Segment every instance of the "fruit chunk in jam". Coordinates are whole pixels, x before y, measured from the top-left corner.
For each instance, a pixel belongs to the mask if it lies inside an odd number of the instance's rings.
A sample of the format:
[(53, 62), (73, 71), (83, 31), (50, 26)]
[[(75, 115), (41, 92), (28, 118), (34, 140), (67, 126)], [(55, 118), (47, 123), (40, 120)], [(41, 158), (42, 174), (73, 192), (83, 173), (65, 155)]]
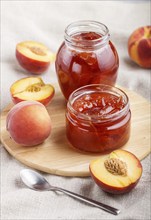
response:
[(97, 116), (104, 117), (108, 117), (112, 114), (118, 112), (118, 111), (123, 109), (125, 105), (125, 101), (123, 100), (122, 96), (119, 96), (119, 97), (112, 94), (104, 93), (94, 93), (90, 95), (88, 94), (81, 97), (73, 103), (73, 107), (76, 111), (84, 114), (84, 115), (93, 117)]
[[(115, 48), (111, 42), (111, 41), (103, 43), (103, 37), (99, 33), (91, 32), (85, 32), (83, 33), (77, 33), (71, 36), (71, 46), (64, 42), (59, 49), (56, 59), (56, 70), (60, 87), (66, 99), (68, 99), (69, 95), (76, 89), (85, 85), (92, 84), (101, 84), (114, 85), (116, 81), (117, 76), (117, 72), (119, 64), (118, 55)], [(95, 47), (100, 44), (104, 44), (103, 45)], [(87, 48), (91, 47), (91, 49)]]
[(72, 103), (71, 108), (75, 110), (71, 112), (69, 108), (66, 115), (67, 126), (66, 129), (68, 141), (77, 149), (92, 152), (103, 152), (108, 150), (112, 150), (120, 147), (124, 145), (128, 141), (130, 133), (130, 123), (131, 113), (129, 109), (126, 112), (125, 109), (127, 104), (125, 99), (120, 95), (116, 95), (111, 93), (105, 92), (98, 92), (94, 93), (90, 93), (86, 94), (76, 98)]

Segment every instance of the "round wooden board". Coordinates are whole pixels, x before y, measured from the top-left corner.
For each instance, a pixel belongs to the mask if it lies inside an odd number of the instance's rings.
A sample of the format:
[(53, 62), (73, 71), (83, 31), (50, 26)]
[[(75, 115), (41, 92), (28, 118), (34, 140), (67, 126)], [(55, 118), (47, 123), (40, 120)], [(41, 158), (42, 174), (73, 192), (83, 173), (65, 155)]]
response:
[[(94, 159), (103, 155), (99, 154), (95, 154), (80, 152), (73, 149), (68, 142), (66, 138), (65, 131), (65, 108), (66, 104), (63, 97), (59, 91), (57, 91), (51, 104), (47, 108), (52, 120), (53, 125), (52, 134), (44, 143), (37, 146), (29, 147), (25, 147), (15, 143), (10, 137), (8, 132), (6, 130), (6, 116), (8, 112), (13, 105), (11, 104), (5, 108), (2, 112), (1, 117), (1, 141), (9, 153), (18, 160), (24, 164), (32, 168), (49, 173), (58, 175), (67, 176), (89, 176), (89, 165), (90, 161)], [(131, 106), (132, 116), (131, 136), (130, 139), (126, 145), (121, 148), (127, 150), (136, 155), (140, 160), (144, 158), (151, 152), (150, 143), (150, 103), (142, 97), (135, 93), (126, 89), (123, 89), (129, 97)]]

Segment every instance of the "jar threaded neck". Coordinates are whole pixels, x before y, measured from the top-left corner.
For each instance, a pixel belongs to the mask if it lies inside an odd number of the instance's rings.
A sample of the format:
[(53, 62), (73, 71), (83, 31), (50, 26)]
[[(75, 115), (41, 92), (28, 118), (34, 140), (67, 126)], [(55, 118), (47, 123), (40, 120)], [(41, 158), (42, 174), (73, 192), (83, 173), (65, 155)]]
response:
[[(78, 48), (87, 49), (96, 49), (101, 47), (107, 44), (109, 40), (110, 37), (108, 28), (102, 23), (96, 21), (86, 20), (84, 21), (80, 21), (74, 22), (67, 26), (67, 27), (65, 30), (65, 34), (64, 39), (65, 37), (65, 42), (70, 46)], [(79, 38), (81, 39), (74, 37), (77, 35), (81, 34), (84, 33), (95, 33), (99, 36), (97, 38), (93, 39), (89, 39)]]

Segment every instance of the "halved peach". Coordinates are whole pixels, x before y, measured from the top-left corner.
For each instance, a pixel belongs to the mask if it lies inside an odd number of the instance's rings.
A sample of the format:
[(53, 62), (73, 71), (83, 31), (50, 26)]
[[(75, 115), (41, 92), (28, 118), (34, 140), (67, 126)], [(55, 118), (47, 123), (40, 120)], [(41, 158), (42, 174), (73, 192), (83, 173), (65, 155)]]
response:
[(32, 73), (36, 74), (40, 74), (46, 71), (48, 68), (51, 62), (54, 61), (55, 57), (55, 55), (43, 44), (38, 42), (30, 41), (26, 41), (24, 42), (18, 43), (16, 47), (16, 57), (19, 63), (23, 68)]
[(90, 163), (90, 172), (92, 177), (98, 186), (105, 191), (114, 194), (119, 194), (128, 192), (134, 188), (138, 182), (142, 174), (142, 166), (138, 158), (133, 154), (127, 151), (119, 149), (114, 151), (108, 155), (105, 155), (100, 158), (95, 160)]
[(12, 99), (15, 104), (21, 102), (21, 101), (30, 100), (38, 101), (45, 105), (45, 106), (49, 104), (52, 99), (54, 95), (55, 91), (54, 87), (50, 84), (45, 84), (41, 78), (39, 77), (27, 77), (19, 80), (12, 84), (11, 88), (10, 86), (10, 91)]

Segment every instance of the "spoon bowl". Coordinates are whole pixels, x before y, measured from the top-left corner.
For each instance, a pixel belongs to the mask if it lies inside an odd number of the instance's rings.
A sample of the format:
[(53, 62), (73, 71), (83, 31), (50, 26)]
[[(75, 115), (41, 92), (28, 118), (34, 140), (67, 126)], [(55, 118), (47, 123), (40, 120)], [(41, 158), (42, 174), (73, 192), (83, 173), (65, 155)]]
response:
[(51, 191), (49, 190), (59, 191), (64, 193), (70, 196), (82, 201), (99, 208), (112, 214), (117, 215), (120, 213), (120, 210), (102, 203), (99, 202), (85, 197), (76, 193), (72, 192), (62, 188), (58, 187), (51, 186), (47, 180), (39, 173), (35, 171), (28, 169), (24, 169), (20, 172), (20, 176), (24, 184), (30, 188), (31, 189), (39, 191)]
[(20, 176), (24, 184), (30, 188), (31, 189), (41, 191), (39, 190), (43, 191), (46, 190), (46, 191), (50, 190), (51, 186), (45, 178), (40, 174), (39, 173), (29, 169), (24, 169), (20, 172)]

